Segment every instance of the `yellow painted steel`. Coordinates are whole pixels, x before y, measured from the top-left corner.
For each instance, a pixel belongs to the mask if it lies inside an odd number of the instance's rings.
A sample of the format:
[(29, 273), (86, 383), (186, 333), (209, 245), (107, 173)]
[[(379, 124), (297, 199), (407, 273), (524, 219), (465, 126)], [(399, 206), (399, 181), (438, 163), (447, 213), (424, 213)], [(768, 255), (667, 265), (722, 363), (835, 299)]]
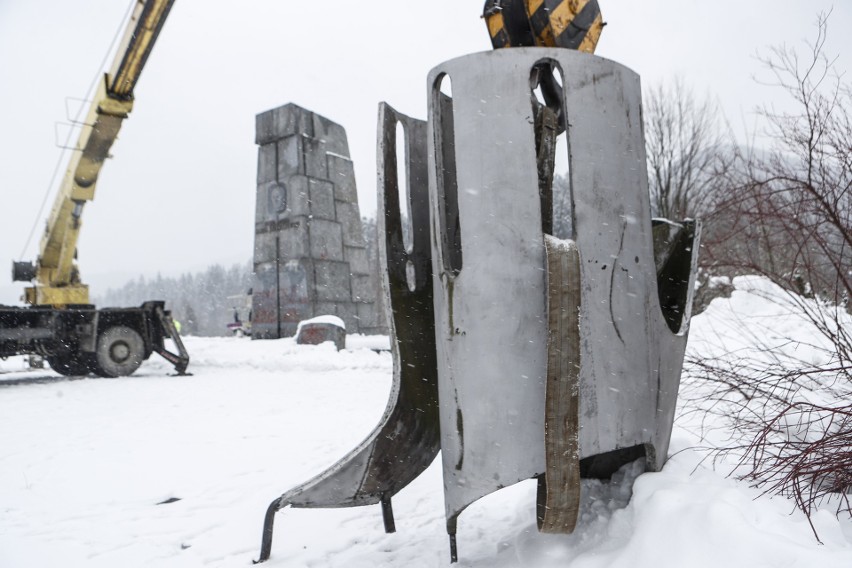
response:
[(578, 51), (593, 54), (602, 32), (604, 24), (602, 17), (599, 13), (594, 22), (588, 31), (584, 39), (578, 49)]
[(498, 11), (486, 17), (486, 23), (488, 27), (490, 37), (493, 39), (504, 29), (504, 20), (503, 15), (501, 11)]
[[(539, 30), (533, 29), (536, 45), (547, 47), (559, 47), (557, 39), (569, 26), (586, 6), (590, 0), (563, 0), (559, 4), (547, 11), (547, 19), (548, 23)], [(584, 52), (593, 53), (602, 32), (603, 24), (602, 17), (599, 13), (587, 31), (585, 36), (577, 49)], [(532, 23), (533, 16), (542, 5), (545, 0), (527, 0), (527, 13)]]
[(549, 13), (549, 18), (553, 35), (558, 36), (566, 29), (582, 8), (588, 1), (577, 1), (565, 0)]
[(548, 26), (543, 27), (540, 33), (537, 34), (534, 29), (533, 31), (534, 39), (535, 37), (536, 46), (545, 47), (555, 47), (555, 37), (552, 30), (551, 25), (546, 25)]
[[(93, 200), (100, 171), (117, 136), (122, 123), (132, 109), (132, 100), (114, 100), (106, 91), (106, 78), (101, 83), (81, 129), (77, 143), (49, 217), (41, 242), (36, 271), (36, 281), (39, 286), (49, 287), (55, 290), (48, 294), (35, 293), (32, 297), (37, 305), (45, 304), (42, 300), (49, 298), (49, 305), (63, 305), (89, 302), (85, 290), (72, 289), (73, 285), (78, 284), (74, 262), (75, 251), (82, 222), (81, 216), (85, 202)], [(63, 298), (61, 290), (68, 288), (68, 298)]]
[(165, 18), (174, 0), (138, 0), (133, 14), (117, 53), (122, 56), (116, 58), (109, 74), (111, 81), (109, 86), (112, 93), (117, 97), (126, 97), (131, 95), (140, 75), (145, 62)]
[(42, 236), (36, 267), (35, 286), (26, 289), (24, 298), (27, 303), (60, 307), (72, 304), (89, 304), (88, 287), (81, 283), (75, 260), (77, 243), (82, 223), (82, 213), (86, 202), (93, 200), (99, 174), (123, 123), (133, 109), (132, 92), (164, 20), (174, 0), (138, 0), (111, 70), (100, 84), (88, 111)]
[(89, 293), (88, 286), (80, 284), (60, 287), (40, 286), (26, 288), (24, 298), (27, 303), (34, 305), (48, 305), (61, 308), (71, 305), (89, 304)]
[[(591, 0), (562, 0), (558, 2), (547, 2), (543, 0), (522, 0), (526, 16), (523, 22), (507, 21), (506, 12), (498, 6), (494, 9), (489, 9), (487, 4), (485, 17), (490, 37), (495, 48), (504, 47), (521, 47), (529, 45), (525, 42), (519, 45), (519, 40), (506, 35), (498, 41), (498, 36), (506, 30), (507, 25), (514, 30), (524, 28), (531, 32), (533, 45), (543, 47), (574, 47), (574, 45), (568, 46), (564, 37), (560, 38), (584, 9), (597, 11), (593, 21), (585, 31), (579, 44), (575, 49), (589, 53), (593, 53), (599, 40), (604, 24), (598, 6), (587, 6)], [(518, 16), (510, 13), (509, 18), (517, 18)]]
[(528, 14), (533, 14), (544, 4), (544, 0), (527, 0), (527, 8)]

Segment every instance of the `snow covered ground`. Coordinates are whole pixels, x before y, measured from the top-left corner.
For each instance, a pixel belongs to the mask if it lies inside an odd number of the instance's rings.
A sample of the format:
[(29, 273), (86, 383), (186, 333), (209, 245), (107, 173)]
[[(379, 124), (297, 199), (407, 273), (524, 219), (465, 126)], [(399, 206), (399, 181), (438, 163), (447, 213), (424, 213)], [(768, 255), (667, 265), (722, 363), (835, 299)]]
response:
[[(315, 475), (355, 446), (374, 426), (384, 410), (391, 383), (392, 360), (389, 352), (375, 352), (382, 339), (352, 336), (345, 351), (337, 352), (330, 345), (298, 346), (292, 340), (256, 341), (234, 338), (186, 338), (193, 376), (172, 378), (167, 363), (152, 357), (134, 376), (113, 380), (88, 378), (71, 381), (48, 370), (27, 370), (19, 357), (0, 363), (0, 568), (85, 567), (247, 567), (258, 554), (263, 514), (269, 502), (282, 492)], [(581, 519), (577, 532), (568, 536), (540, 535), (535, 529), (535, 483), (526, 481), (472, 504), (459, 521), (459, 567), (685, 568), (852, 566), (852, 522), (821, 510), (813, 518), (823, 544), (817, 543), (805, 518), (785, 499), (760, 497), (758, 491), (725, 475), (731, 470), (722, 462), (715, 471), (698, 450), (697, 423), (679, 418), (673, 435), (672, 456), (663, 472), (638, 476), (636, 466), (625, 467), (612, 484), (584, 481)], [(397, 533), (384, 534), (379, 507), (326, 510), (284, 510), (277, 515), (271, 567), (449, 567), (449, 553), (443, 518), (442, 483), (438, 461), (394, 499)], [(719, 334), (733, 338), (734, 330), (766, 318), (734, 319), (737, 310), (756, 315), (774, 312), (768, 294), (736, 290), (732, 299), (717, 299), (706, 313), (695, 318), (690, 349), (709, 349)]]

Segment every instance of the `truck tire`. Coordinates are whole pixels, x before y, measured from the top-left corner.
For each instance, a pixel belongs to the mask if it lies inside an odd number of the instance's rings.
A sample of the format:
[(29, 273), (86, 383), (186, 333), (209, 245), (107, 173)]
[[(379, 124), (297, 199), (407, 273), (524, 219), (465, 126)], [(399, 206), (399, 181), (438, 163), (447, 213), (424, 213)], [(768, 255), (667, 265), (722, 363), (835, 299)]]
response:
[(95, 371), (98, 375), (105, 377), (117, 377), (130, 375), (139, 367), (145, 358), (145, 348), (143, 339), (137, 331), (125, 326), (113, 326), (100, 333), (97, 344)]
[(47, 357), (47, 361), (52, 370), (60, 374), (66, 376), (86, 376), (91, 370), (87, 361), (83, 359), (77, 354), (67, 354), (65, 355), (56, 355)]

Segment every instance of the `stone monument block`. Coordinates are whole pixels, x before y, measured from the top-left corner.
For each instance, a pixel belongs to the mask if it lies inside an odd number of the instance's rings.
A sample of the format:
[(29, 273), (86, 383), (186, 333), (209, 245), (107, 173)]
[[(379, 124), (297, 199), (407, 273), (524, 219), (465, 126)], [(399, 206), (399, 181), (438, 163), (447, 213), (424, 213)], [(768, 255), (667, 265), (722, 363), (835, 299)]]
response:
[(335, 323), (328, 321), (319, 321), (323, 318), (319, 318), (304, 322), (299, 326), (296, 338), (297, 344), (314, 345), (319, 345), (325, 342), (332, 342), (338, 351), (344, 349), (345, 345), (345, 337), (346, 333), (344, 327)]
[(369, 270), (369, 257), (366, 248), (358, 247), (344, 247), (344, 260), (349, 263), (351, 272), (353, 275), (364, 275), (371, 274)]
[(293, 216), (299, 216), (308, 217), (311, 215), (310, 204), (310, 178), (303, 175), (295, 174), (284, 178), (284, 182), (288, 189), (288, 211)]
[(313, 138), (302, 136), (302, 142), (303, 156), (305, 172), (308, 176), (318, 179), (328, 179), (328, 172), (326, 154), (326, 145), (323, 141)]
[[(310, 234), (310, 255), (314, 260), (321, 261), (344, 261), (341, 228), (338, 223), (321, 219), (314, 218), (310, 222), (309, 228)], [(349, 288), (342, 283), (331, 281), (332, 282), (323, 283), (336, 288)], [(317, 265), (314, 270), (319, 273), (319, 265)], [(349, 271), (348, 263), (345, 270)]]
[(377, 312), (371, 304), (359, 303), (357, 305), (358, 319), (358, 323), (361, 329), (365, 329), (380, 328), (382, 324), (380, 324)]
[(256, 115), (256, 142), (259, 146), (255, 224), (253, 318), (253, 339), (294, 336), (299, 321), (323, 315), (334, 315), (343, 319), (350, 333), (385, 333), (377, 312), (377, 273), (370, 268), (362, 232), (354, 173), (344, 127), (292, 103)]
[(337, 218), (342, 227), (343, 235), (343, 242), (345, 246), (364, 246), (360, 216), (357, 203), (341, 201), (336, 204)]
[(278, 141), (275, 145), (277, 152), (277, 179), (286, 179), (288, 176), (296, 174), (305, 174), (305, 166), (303, 156), (303, 137), (300, 135), (293, 135)]
[(313, 136), (319, 140), (326, 144), (325, 151), (330, 156), (334, 155), (345, 158), (350, 158), (346, 133), (343, 127), (317, 114), (313, 114)]
[(354, 325), (358, 325), (357, 305), (350, 302), (345, 303), (336, 303), (337, 313), (336, 315), (344, 321), (347, 329)]
[(327, 158), (327, 164), (329, 175), (329, 179), (334, 183), (335, 191), (335, 199), (346, 202), (357, 202), (357, 194), (354, 173), (354, 167), (352, 161), (346, 158), (328, 153)]
[(275, 181), (277, 178), (275, 154), (277, 150), (275, 145), (268, 145), (260, 147), (259, 151), (258, 160), (258, 170), (257, 183), (261, 184), (265, 182)]
[(313, 137), (313, 113), (292, 103), (256, 115), (256, 144), (261, 146), (297, 134), (304, 134)]
[(334, 302), (316, 302), (314, 305), (314, 313), (320, 313), (326, 315), (332, 315), (337, 316), (338, 308), (338, 304)]
[(376, 296), (375, 283), (375, 279), (370, 275), (356, 275), (352, 274), (352, 295), (355, 300), (359, 302), (368, 302)]
[(352, 302), (352, 294), (350, 284), (348, 263), (319, 260), (314, 260), (314, 265), (317, 288), (317, 293), (316, 298), (320, 301), (343, 302)]
[(315, 218), (325, 219), (334, 221), (335, 219), (334, 187), (332, 183), (312, 178), (309, 178), (309, 186), (310, 214)]

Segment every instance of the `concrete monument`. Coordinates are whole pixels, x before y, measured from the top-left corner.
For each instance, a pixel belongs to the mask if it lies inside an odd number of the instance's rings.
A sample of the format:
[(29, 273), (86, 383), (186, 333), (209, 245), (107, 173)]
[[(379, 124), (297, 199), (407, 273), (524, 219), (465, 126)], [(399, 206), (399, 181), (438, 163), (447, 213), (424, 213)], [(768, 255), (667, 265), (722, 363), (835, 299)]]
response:
[(346, 133), (344, 127), (292, 103), (256, 115), (256, 142), (259, 146), (255, 227), (253, 309), (253, 339), (263, 339), (293, 336), (300, 321), (323, 315), (335, 315), (343, 320), (349, 333), (379, 333), (383, 331), (376, 312), (377, 285), (375, 273), (371, 269), (362, 233), (353, 165), (350, 159)]

